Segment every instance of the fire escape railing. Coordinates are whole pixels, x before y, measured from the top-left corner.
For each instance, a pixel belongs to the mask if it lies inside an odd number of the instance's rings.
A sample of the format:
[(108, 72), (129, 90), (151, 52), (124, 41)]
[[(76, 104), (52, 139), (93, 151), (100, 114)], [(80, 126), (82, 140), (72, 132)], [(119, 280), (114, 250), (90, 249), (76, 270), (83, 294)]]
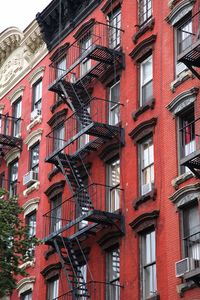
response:
[(185, 238), (184, 239), (184, 247), (186, 256), (192, 259), (193, 260), (192, 263), (191, 267), (192, 271), (194, 269), (200, 268), (200, 230), (198, 227), (196, 231), (196, 232)]
[[(66, 200), (65, 200), (59, 205), (55, 207), (45, 214), (43, 215), (44, 219), (44, 229), (43, 231), (44, 241), (47, 241), (60, 234), (65, 230), (64, 237), (69, 237), (77, 233), (81, 229), (86, 226), (92, 227), (98, 224), (106, 224), (113, 225), (113, 221), (110, 219), (112, 218), (116, 221), (121, 221), (121, 211), (119, 207), (121, 207), (120, 203), (123, 203), (123, 190), (119, 187), (105, 185), (101, 184), (94, 183), (86, 187), (89, 196), (92, 202), (92, 207), (87, 207), (87, 209), (83, 210), (80, 204), (76, 199), (85, 196), (85, 189), (80, 190), (79, 192)], [(120, 205), (116, 211), (111, 211), (110, 206), (114, 206), (116, 201), (116, 206)], [(77, 224), (83, 224), (84, 226), (76, 227)], [(73, 227), (73, 230), (69, 230), (68, 229)], [(66, 231), (68, 230), (68, 234)]]
[[(87, 300), (85, 299), (96, 300), (100, 300), (105, 299), (105, 298), (107, 294), (107, 299), (109, 299), (109, 294), (114, 295), (116, 295), (116, 300), (120, 299), (120, 290), (124, 287), (121, 285), (108, 282), (94, 281), (88, 281), (87, 284), (87, 286), (90, 296), (91, 297), (87, 298), (83, 296), (81, 298), (81, 293), (80, 295), (78, 298), (78, 299)], [(70, 291), (68, 291), (68, 292), (52, 300), (74, 300), (73, 295), (74, 290)], [(77, 293), (80, 293), (78, 290), (77, 288)]]
[[(94, 70), (96, 66), (102, 63), (113, 66), (114, 59), (116, 64), (123, 64), (122, 52), (120, 47), (123, 30), (119, 28), (115, 27), (99, 22), (95, 22), (87, 31), (83, 33), (81, 37), (77, 40), (67, 49), (66, 58), (67, 64), (66, 69), (58, 69), (57, 65), (57, 61), (59, 61), (58, 57), (55, 63), (54, 61), (50, 66), (50, 74), (49, 83), (50, 81), (49, 89), (54, 91), (58, 82), (63, 79), (66, 78), (72, 82), (76, 81), (85, 74), (80, 70), (80, 65), (85, 63), (89, 58), (90, 62), (90, 70)], [(99, 71), (99, 74), (104, 71), (99, 69), (97, 72), (92, 74), (93, 78), (97, 77)], [(88, 40), (89, 40), (87, 48), (83, 48), (84, 40)]]
[(200, 32), (199, 21), (200, 11), (196, 12), (190, 19), (186, 18), (185, 20), (178, 29), (178, 35), (182, 36), (178, 45), (178, 61), (184, 63), (192, 72), (199, 80), (200, 78), (200, 73), (198, 72), (197, 72), (196, 68), (200, 68)]
[(188, 123), (180, 129), (180, 147), (181, 157), (180, 161), (182, 166), (188, 167), (199, 179), (200, 177), (200, 117), (196, 119), (189, 123)]
[[(64, 150), (68, 155), (72, 155), (78, 151), (80, 152), (81, 148), (93, 150), (95, 151), (102, 143), (104, 139), (110, 140), (110, 138), (117, 137), (120, 139), (121, 130), (120, 129), (120, 107), (123, 106), (119, 103), (94, 97), (88, 103), (70, 116), (65, 120), (53, 128), (53, 130), (46, 136), (47, 140), (47, 147), (46, 152), (47, 154), (46, 161), (48, 161), (58, 153)], [(82, 109), (89, 109), (89, 119), (83, 120), (81, 119)], [(115, 105), (115, 110), (109, 113), (109, 107), (112, 103), (113, 108)], [(62, 128), (63, 132), (63, 136), (61, 137), (56, 133)]]
[(14, 147), (19, 147), (17, 148), (21, 149), (22, 141), (20, 137), (20, 130), (21, 122), (21, 118), (17, 118), (6, 115), (0, 114), (0, 146), (1, 154), (2, 156), (6, 154), (10, 149)]

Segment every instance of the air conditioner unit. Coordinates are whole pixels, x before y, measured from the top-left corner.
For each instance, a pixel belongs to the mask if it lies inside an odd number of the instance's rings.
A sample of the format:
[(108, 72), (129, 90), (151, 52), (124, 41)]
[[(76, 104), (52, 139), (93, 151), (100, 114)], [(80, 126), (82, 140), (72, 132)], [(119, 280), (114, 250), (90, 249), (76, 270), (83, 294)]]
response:
[(141, 190), (142, 194), (143, 195), (144, 195), (150, 192), (151, 190), (152, 192), (153, 185), (150, 181), (149, 183), (142, 185), (142, 192)]
[(36, 109), (32, 111), (31, 114), (31, 121), (35, 119), (37, 116), (41, 115), (41, 110), (37, 109)]
[(192, 258), (186, 257), (188, 258), (185, 258), (181, 260), (176, 262), (175, 265), (176, 277), (181, 277), (186, 273), (194, 269), (195, 267), (195, 260)]
[(30, 185), (35, 182), (37, 181), (38, 177), (38, 173), (33, 171), (30, 171), (24, 175), (23, 178), (23, 185), (27, 185), (26, 186)]

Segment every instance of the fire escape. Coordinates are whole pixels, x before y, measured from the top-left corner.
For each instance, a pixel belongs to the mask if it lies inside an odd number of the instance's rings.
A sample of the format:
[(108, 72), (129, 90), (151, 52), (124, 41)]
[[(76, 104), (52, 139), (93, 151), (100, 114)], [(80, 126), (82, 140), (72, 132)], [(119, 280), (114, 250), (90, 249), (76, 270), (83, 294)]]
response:
[[(54, 248), (59, 256), (63, 271), (67, 279), (69, 290), (64, 299), (100, 299), (100, 291), (97, 287), (98, 283), (94, 281), (93, 276), (89, 270), (91, 282), (85, 280), (82, 268), (83, 262), (88, 266), (86, 254), (82, 244), (90, 237), (95, 236), (97, 232), (105, 228), (113, 228), (121, 234), (124, 234), (124, 222), (120, 210), (112, 211), (106, 206), (106, 198), (110, 193), (115, 194), (122, 198), (122, 191), (119, 187), (113, 188), (101, 183), (93, 183), (88, 171), (88, 156), (93, 153), (112, 143), (119, 143), (119, 148), (124, 142), (124, 132), (120, 125), (119, 118), (120, 103), (92, 96), (92, 90), (95, 84), (102, 79), (105, 74), (112, 74), (124, 67), (124, 56), (120, 47), (121, 29), (94, 21), (82, 34), (67, 50), (67, 69), (58, 71), (55, 62), (50, 66), (51, 76), (49, 90), (56, 93), (72, 111), (72, 115), (55, 127), (47, 136), (47, 154), (46, 161), (55, 165), (64, 176), (72, 194), (71, 198), (61, 202), (59, 218), (57, 213), (59, 206), (45, 214), (45, 244), (50, 245)], [(107, 113), (110, 107), (115, 107), (114, 120), (109, 120)]]
[[(179, 50), (180, 54), (178, 56), (178, 61), (185, 64), (190, 71), (200, 80), (200, 74), (199, 70), (200, 66), (200, 34), (199, 19), (200, 13), (199, 11), (191, 17), (193, 18), (185, 19), (185, 23), (182, 23), (179, 31), (182, 38), (179, 44)], [(187, 154), (181, 163), (183, 166), (187, 167), (194, 173), (197, 178), (200, 178), (200, 134), (199, 127), (200, 123), (200, 118), (196, 118), (181, 128), (180, 132), (182, 136), (182, 140), (186, 140), (188, 145), (184, 146), (187, 147)], [(183, 147), (184, 145), (183, 141)]]
[[(11, 150), (17, 147), (20, 151), (22, 147), (22, 140), (20, 136), (20, 134), (21, 118), (17, 118), (9, 116), (8, 114), (4, 115), (5, 114), (0, 114), (0, 158), (3, 159), (7, 153)], [(10, 179), (6, 179), (4, 178), (4, 174), (1, 174), (0, 179), (0, 185), (1, 187), (9, 190), (10, 194), (10, 195), (15, 196), (17, 191), (17, 181), (15, 180), (11, 181)]]

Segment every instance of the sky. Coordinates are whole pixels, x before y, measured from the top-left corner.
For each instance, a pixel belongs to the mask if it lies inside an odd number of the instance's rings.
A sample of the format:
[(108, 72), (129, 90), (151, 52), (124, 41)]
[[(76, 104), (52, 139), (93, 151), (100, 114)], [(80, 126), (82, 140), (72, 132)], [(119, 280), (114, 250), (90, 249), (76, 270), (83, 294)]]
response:
[(22, 31), (34, 20), (37, 13), (42, 11), (51, 1), (52, 0), (0, 0), (1, 1), (0, 10), (0, 33), (6, 29), (6, 28), (14, 26), (14, 27), (18, 27)]

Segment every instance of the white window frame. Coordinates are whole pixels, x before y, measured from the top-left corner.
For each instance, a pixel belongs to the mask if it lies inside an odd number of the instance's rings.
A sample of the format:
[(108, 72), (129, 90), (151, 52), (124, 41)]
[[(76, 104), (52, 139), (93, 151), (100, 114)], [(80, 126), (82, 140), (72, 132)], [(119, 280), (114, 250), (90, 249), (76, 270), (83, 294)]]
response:
[[(86, 51), (92, 46), (92, 38), (91, 34), (89, 34), (80, 41), (80, 51), (81, 51), (80, 55), (82, 56), (85, 52)], [(86, 57), (81, 63), (80, 66), (80, 77), (84, 76), (90, 70), (92, 66), (92, 61)]]
[(140, 258), (141, 280), (141, 290), (142, 288), (141, 300), (145, 300), (151, 297), (156, 295), (157, 291), (157, 285), (156, 264), (156, 236), (155, 229), (151, 229), (141, 234), (140, 239)]
[(64, 146), (65, 140), (65, 128), (64, 123), (61, 123), (55, 127), (53, 131), (53, 150), (56, 151), (60, 149)]
[(118, 8), (112, 13), (108, 16), (108, 22), (110, 27), (109, 30), (109, 47), (112, 49), (117, 49), (120, 47), (121, 37), (121, 8)]
[(54, 300), (58, 298), (59, 294), (59, 280), (57, 277), (56, 279), (52, 279), (47, 282), (47, 300)]
[(148, 20), (152, 18), (153, 9), (152, 8), (152, 0), (138, 0), (138, 7), (139, 21), (139, 25), (142, 27)]
[(41, 115), (41, 111), (42, 97), (42, 78), (41, 78), (35, 82), (32, 86), (32, 92), (33, 90), (32, 99), (32, 112), (35, 111), (37, 111), (37, 115)]
[[(19, 165), (18, 160), (14, 161), (9, 164), (9, 193), (10, 197), (12, 197), (16, 196), (17, 189), (18, 175), (18, 169)], [(16, 164), (17, 171), (15, 174), (13, 171), (13, 169)]]
[[(120, 81), (118, 81), (112, 85), (109, 89), (109, 101), (110, 99), (109, 106), (109, 125), (118, 125), (120, 121)], [(115, 98), (114, 100), (112, 91), (119, 86), (119, 94), (117, 98), (116, 100)]]
[(66, 69), (66, 57), (62, 57), (56, 64), (56, 78), (58, 78), (62, 77), (65, 73)]
[(13, 116), (15, 119), (13, 121), (13, 136), (16, 137), (20, 137), (21, 127), (21, 123), (22, 107), (22, 101), (21, 97), (15, 101), (12, 106), (13, 106)]
[(28, 291), (20, 295), (20, 300), (32, 300), (32, 291), (30, 291), (32, 290)]
[(62, 225), (62, 194), (59, 194), (57, 195), (51, 199), (51, 220), (50, 229), (51, 233), (54, 232), (55, 232), (60, 229), (61, 229)]
[[(108, 193), (107, 197), (108, 197), (107, 203), (109, 212), (113, 212), (119, 209), (120, 208), (120, 161), (121, 160), (117, 159), (108, 164), (107, 169), (107, 179), (109, 188), (108, 189), (107, 193)], [(116, 182), (114, 182), (117, 176), (119, 177), (117, 181), (116, 179)], [(119, 171), (119, 174), (116, 173)], [(113, 182), (113, 177), (114, 179), (114, 181)]]
[[(145, 59), (145, 60), (140, 63), (140, 106), (144, 106), (147, 102), (153, 98), (153, 59), (152, 54)], [(144, 69), (146, 64), (150, 62), (151, 64), (151, 70), (150, 75), (146, 78), (144, 78)], [(151, 84), (151, 87), (152, 95), (150, 95), (150, 97), (146, 99), (144, 97), (144, 90), (147, 85), (148, 85)]]
[[(146, 139), (140, 143), (139, 147), (140, 153), (140, 171), (141, 195), (147, 194), (144, 191), (144, 187), (145, 185), (149, 185), (149, 188), (147, 193), (151, 191), (154, 183), (154, 149), (153, 138), (151, 137), (147, 139)], [(146, 145), (148, 146), (146, 149)]]

